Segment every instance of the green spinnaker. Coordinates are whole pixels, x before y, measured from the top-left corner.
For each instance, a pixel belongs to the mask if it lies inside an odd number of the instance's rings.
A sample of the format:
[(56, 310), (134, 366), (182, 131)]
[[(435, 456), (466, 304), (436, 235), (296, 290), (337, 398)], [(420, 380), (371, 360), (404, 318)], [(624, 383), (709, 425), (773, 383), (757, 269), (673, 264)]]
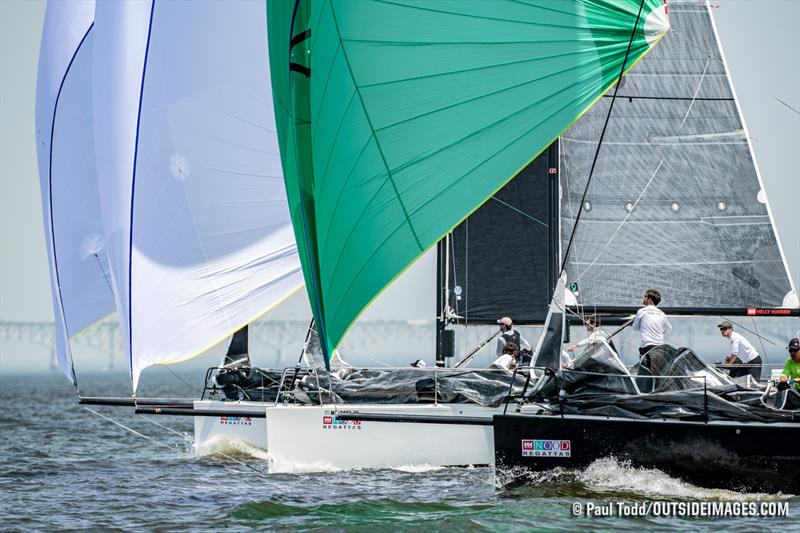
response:
[(288, 199), (308, 292), (326, 361), (360, 313), (400, 273), (519, 172), (617, 81), (627, 53), (626, 70), (642, 57), (668, 28), (664, 0), (535, 0), (521, 1), (349, 0), (279, 0), (267, 2), (270, 66), (277, 126)]

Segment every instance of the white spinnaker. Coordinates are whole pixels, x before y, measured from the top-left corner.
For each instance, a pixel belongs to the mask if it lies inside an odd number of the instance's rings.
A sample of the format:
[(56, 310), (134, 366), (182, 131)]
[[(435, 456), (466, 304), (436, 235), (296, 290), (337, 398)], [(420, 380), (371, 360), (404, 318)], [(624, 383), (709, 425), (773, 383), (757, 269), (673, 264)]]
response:
[(94, 0), (66, 2), (52, 2), (47, 6), (39, 60), (36, 102), (36, 130), (39, 171), (46, 241), (49, 259), (56, 335), (56, 356), (63, 373), (77, 386), (68, 338), (114, 311), (114, 298), (107, 279), (107, 270), (95, 164), (91, 97)]
[(111, 71), (108, 79), (95, 79), (95, 116), (99, 169), (104, 181), (104, 216), (125, 341), (130, 351), (134, 391), (142, 370), (153, 364), (174, 363), (193, 356), (214, 345), (301, 287), (303, 279), (290, 220), (280, 162), (269, 77), (265, 6), (263, 2), (108, 2), (98, 8), (95, 65)]

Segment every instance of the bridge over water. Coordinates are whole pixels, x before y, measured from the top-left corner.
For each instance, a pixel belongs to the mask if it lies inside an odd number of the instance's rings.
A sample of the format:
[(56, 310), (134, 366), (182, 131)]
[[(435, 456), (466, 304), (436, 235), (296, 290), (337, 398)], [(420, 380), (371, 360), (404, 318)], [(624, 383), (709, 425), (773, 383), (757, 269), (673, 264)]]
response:
[[(388, 364), (406, 364), (415, 358), (422, 358), (430, 363), (434, 360), (435, 330), (433, 321), (361, 321), (352, 328), (340, 346), (340, 351), (345, 359), (359, 365), (370, 366), (384, 366)], [(261, 365), (290, 365), (297, 361), (309, 323), (301, 320), (261, 320), (250, 324), (250, 349), (254, 362)], [(796, 318), (764, 318), (752, 319), (740, 317), (734, 320), (739, 331), (749, 338), (770, 363), (782, 364), (786, 357), (785, 345), (788, 339), (798, 335), (800, 320)], [(107, 319), (74, 336), (72, 340), (73, 352), (79, 365), (84, 353), (90, 353), (93, 358), (105, 358), (106, 368), (123, 368), (127, 366), (117, 320)], [(719, 360), (728, 344), (718, 335), (715, 326), (721, 317), (690, 318), (673, 318), (673, 333), (668, 340), (674, 344), (691, 347), (710, 361)], [(31, 322), (0, 320), (0, 345), (4, 350), (10, 345), (25, 345), (38, 347), (50, 355), (51, 365), (55, 366), (54, 352), (55, 340), (53, 322)], [(495, 330), (492, 326), (456, 328), (456, 357), (468, 352)], [(636, 354), (638, 345), (638, 334), (628, 329), (614, 340), (625, 359), (632, 359), (624, 354)], [(488, 364), (493, 358), (494, 345), (490, 344), (476, 356), (475, 364)], [(523, 328), (522, 333), (534, 344), (542, 328)], [(227, 343), (222, 343), (210, 351), (222, 354)], [(582, 328), (572, 328), (574, 338), (582, 338)]]

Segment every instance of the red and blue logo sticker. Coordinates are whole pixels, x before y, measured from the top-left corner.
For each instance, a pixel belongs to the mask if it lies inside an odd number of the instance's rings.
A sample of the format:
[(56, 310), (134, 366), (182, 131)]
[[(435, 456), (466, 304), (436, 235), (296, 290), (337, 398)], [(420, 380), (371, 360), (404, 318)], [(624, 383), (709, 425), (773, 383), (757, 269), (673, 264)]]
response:
[(569, 440), (556, 440), (534, 439), (522, 439), (522, 457), (571, 457), (571, 444)]
[(327, 415), (322, 417), (322, 429), (339, 429), (360, 430), (362, 429), (361, 420), (340, 420), (335, 417), (337, 416)]

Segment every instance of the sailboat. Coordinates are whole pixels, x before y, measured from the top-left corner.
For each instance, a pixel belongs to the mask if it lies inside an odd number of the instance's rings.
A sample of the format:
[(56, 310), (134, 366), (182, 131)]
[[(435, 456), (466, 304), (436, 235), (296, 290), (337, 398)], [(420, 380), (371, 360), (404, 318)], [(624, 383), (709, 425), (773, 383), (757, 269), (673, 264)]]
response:
[[(305, 2), (261, 3), (245, 2), (186, 4), (178, 2), (53, 3), (48, 9), (46, 30), (43, 40), (37, 120), (41, 122), (39, 155), (55, 310), (60, 315), (58, 361), (77, 388), (68, 337), (114, 309), (119, 316), (134, 394), (146, 366), (184, 361), (238, 331), (230, 356), (240, 355), (245, 326), (306, 284), (326, 371), (339, 342), (369, 303), (401, 272), (525, 168), (657, 43), (668, 27), (662, 0), (591, 1), (555, 8), (549, 3)], [(355, 432), (340, 431), (338, 446), (363, 467), (423, 462), (409, 446), (422, 432), (444, 451), (447, 443), (462, 442), (464, 450), (443, 452), (429, 461), (435, 464), (476, 464), (491, 462), (490, 411), (482, 406), (440, 405), (434, 390), (434, 405), (376, 407), (370, 421), (362, 408), (351, 424), (341, 406), (283, 407), (272, 402), (222, 401), (162, 402), (134, 397), (124, 401), (83, 398), (84, 403), (128, 404), (146, 412), (194, 415), (198, 443), (218, 429), (225, 435), (233, 431), (279, 451), (278, 437), (295, 450), (318, 441), (297, 428), (359, 426)], [(87, 216), (101, 236), (82, 261), (67, 269), (66, 259), (86, 236), (58, 207), (75, 209), (70, 192), (93, 199)], [(404, 409), (425, 411), (415, 431), (379, 423), (380, 410), (402, 415)], [(72, 142), (90, 163), (88, 175), (58, 157)], [(374, 447), (366, 438), (374, 428), (392, 432), (395, 454)], [(101, 293), (102, 304), (85, 318), (73, 309)], [(74, 137), (67, 108), (90, 120)], [(455, 422), (470, 407), (482, 420)], [(345, 439), (360, 434), (359, 449)], [(45, 50), (59, 52), (52, 62)]]
[(769, 389), (744, 386), (701, 360), (691, 349), (664, 345), (650, 349), (647, 373), (638, 365), (629, 371), (609, 344), (602, 342), (579, 357), (572, 368), (558, 369), (558, 352), (568, 320), (590, 310), (622, 321), (646, 287), (657, 286), (664, 294), (662, 309), (672, 315), (800, 316), (797, 297), (772, 220), (772, 216), (718, 38), (709, 3), (670, 2), (671, 30), (655, 50), (625, 76), (624, 83), (561, 136), (562, 248), (566, 251), (560, 297), (551, 306), (554, 340), (544, 343), (536, 362), (551, 369), (532, 384), (528, 398), (512, 405), (508, 414), (494, 417), (495, 460), (499, 471), (536, 472), (585, 467), (597, 459), (612, 456), (638, 466), (653, 467), (700, 485), (738, 490), (799, 493), (800, 451), (796, 445), (800, 434), (799, 413), (776, 410), (770, 401)]

